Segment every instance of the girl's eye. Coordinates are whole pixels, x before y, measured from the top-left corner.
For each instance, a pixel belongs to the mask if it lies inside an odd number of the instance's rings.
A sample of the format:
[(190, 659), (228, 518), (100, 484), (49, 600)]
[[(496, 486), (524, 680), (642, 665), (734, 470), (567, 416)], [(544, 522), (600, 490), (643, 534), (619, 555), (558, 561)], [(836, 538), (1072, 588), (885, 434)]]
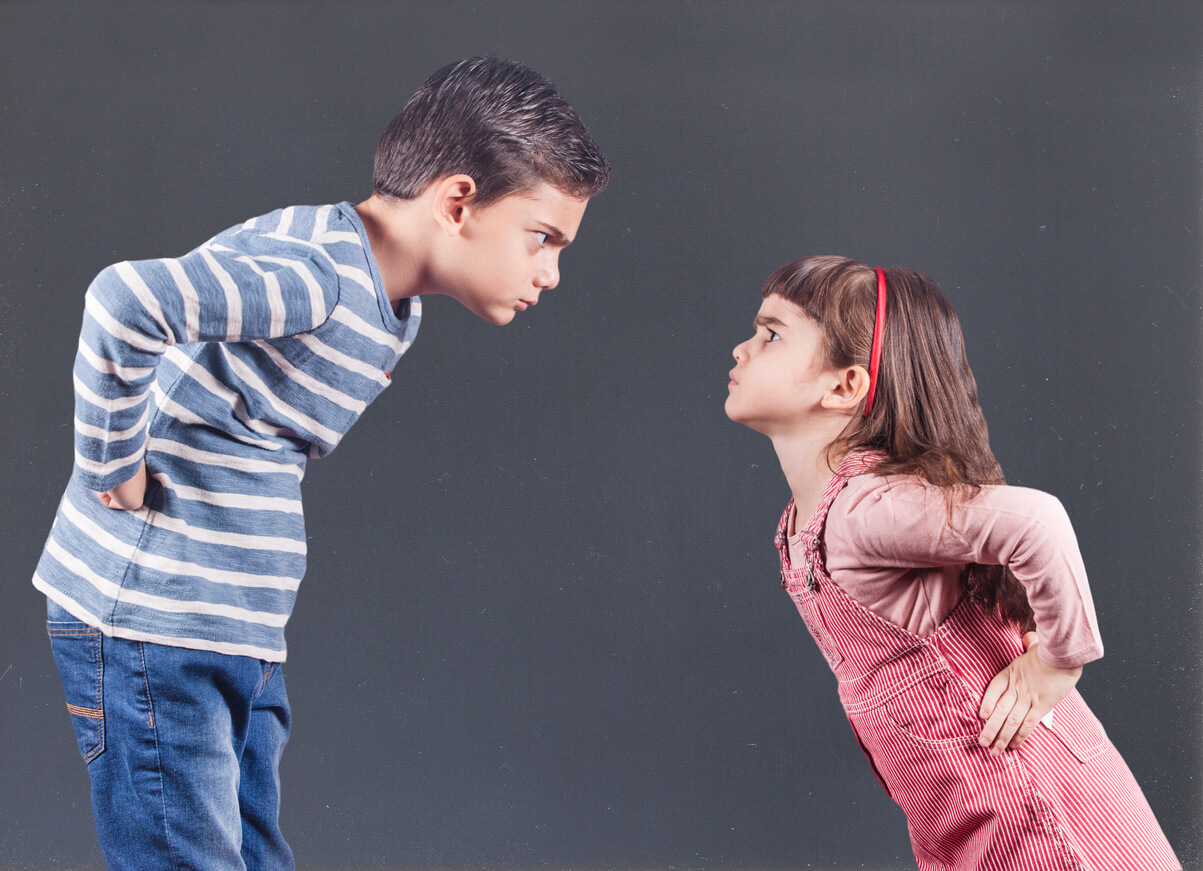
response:
[(541, 232), (536, 232), (535, 234), (540, 247), (543, 247), (549, 237), (547, 233)]
[(768, 329), (769, 337), (768, 341), (771, 342), (779, 340), (779, 335), (775, 332)]

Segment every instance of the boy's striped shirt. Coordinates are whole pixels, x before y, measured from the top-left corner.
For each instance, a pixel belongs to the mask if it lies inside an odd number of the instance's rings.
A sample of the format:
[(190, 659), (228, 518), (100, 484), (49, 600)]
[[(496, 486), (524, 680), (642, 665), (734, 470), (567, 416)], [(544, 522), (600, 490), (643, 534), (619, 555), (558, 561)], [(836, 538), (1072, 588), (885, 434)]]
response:
[[(398, 318), (386, 296), (362, 223), (350, 204), (288, 207), (232, 227), (181, 258), (118, 263), (103, 270), (89, 287), (75, 367), (75, 468), (33, 580), (36, 587), (79, 619), (115, 636), (281, 662), (286, 655), (283, 633), (305, 566), (305, 538), (300, 489), (307, 459), (328, 454), (371, 401), (389, 384), (389, 372), (414, 340), (420, 320), (420, 298), (404, 301)], [(145, 506), (137, 511), (108, 510), (97, 496), (133, 476), (144, 455), (150, 475)]]

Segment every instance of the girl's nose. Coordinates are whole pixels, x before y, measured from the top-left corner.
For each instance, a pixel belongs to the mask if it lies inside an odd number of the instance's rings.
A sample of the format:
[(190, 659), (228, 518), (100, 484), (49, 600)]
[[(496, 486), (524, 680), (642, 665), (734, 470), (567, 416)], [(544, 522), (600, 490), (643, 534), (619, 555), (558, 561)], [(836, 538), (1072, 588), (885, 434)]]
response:
[(733, 348), (733, 356), (737, 363), (743, 363), (747, 355), (743, 353), (744, 343), (741, 343)]

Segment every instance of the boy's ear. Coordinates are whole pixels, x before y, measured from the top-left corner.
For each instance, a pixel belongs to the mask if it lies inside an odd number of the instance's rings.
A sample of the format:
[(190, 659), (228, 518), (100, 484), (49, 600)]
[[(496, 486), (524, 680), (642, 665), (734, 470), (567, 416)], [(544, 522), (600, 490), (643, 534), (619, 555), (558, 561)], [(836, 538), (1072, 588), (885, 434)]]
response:
[(435, 221), (450, 235), (457, 235), (461, 232), (471, 199), (478, 189), (473, 179), (465, 174), (456, 174), (438, 180), (432, 183), (434, 189), (432, 203)]
[(863, 366), (856, 365), (833, 370), (832, 379), (821, 400), (821, 407), (838, 411), (850, 411), (857, 408), (868, 392), (869, 380), (869, 373)]

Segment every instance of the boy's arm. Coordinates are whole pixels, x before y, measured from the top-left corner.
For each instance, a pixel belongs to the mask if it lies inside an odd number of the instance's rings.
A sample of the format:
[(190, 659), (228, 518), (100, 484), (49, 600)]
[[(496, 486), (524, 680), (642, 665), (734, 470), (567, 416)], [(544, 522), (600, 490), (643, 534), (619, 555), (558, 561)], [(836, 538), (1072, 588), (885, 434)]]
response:
[(242, 341), (274, 338), (311, 330), (323, 323), (337, 303), (338, 279), (335, 264), (322, 249), (303, 241), (247, 230), (222, 235), (181, 258), (117, 263), (100, 272), (85, 295), (85, 312), (74, 370), (75, 398), (75, 474), (84, 486), (112, 497), (115, 488), (138, 475), (145, 446), (149, 390), (163, 352), (171, 345), (202, 341)]

